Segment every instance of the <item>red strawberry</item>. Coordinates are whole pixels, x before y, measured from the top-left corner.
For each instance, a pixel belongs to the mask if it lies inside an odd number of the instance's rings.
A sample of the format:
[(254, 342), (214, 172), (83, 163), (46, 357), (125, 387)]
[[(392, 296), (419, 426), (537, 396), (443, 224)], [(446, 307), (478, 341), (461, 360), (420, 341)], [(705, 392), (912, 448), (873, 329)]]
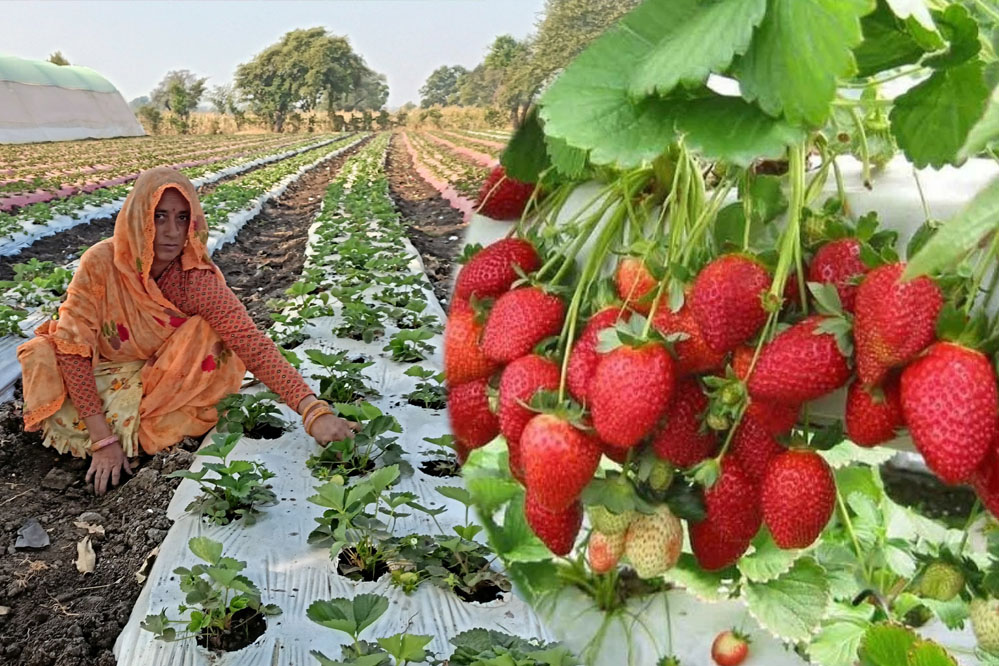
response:
[(460, 465), (464, 465), (472, 449), (459, 440), (455, 439), (454, 443), (456, 458)]
[(625, 533), (610, 535), (593, 530), (590, 535), (587, 550), (587, 560), (591, 570), (595, 573), (600, 574), (607, 573), (616, 567), (624, 551), (625, 545)]
[(858, 278), (867, 273), (869, 269), (860, 258), (861, 242), (855, 238), (843, 238), (826, 243), (815, 254), (808, 270), (808, 282), (832, 283), (838, 294), (844, 311), (854, 313)]
[(122, 324), (118, 323), (116, 326), (118, 336), (121, 342), (127, 342), (129, 339), (129, 331), (127, 327)]
[(672, 312), (664, 301), (657, 310), (653, 318), (653, 326), (665, 336), (675, 332), (685, 334), (687, 338), (672, 343), (675, 359), (675, 368), (678, 376), (706, 373), (723, 367), (726, 353), (714, 351), (707, 343), (689, 305), (685, 303), (678, 312)]
[(566, 420), (551, 414), (539, 414), (532, 419), (523, 430), (520, 440), (521, 452), (525, 467), (526, 486), (540, 504), (549, 510), (560, 511), (571, 505), (590, 481), (597, 468), (602, 452), (596, 439), (575, 427)]
[(997, 447), (998, 442), (992, 442), (986, 456), (973, 473), (970, 480), (972, 486), (983, 505), (995, 517), (999, 517), (999, 451)]
[(902, 283), (900, 279), (905, 267), (902, 262), (880, 266), (868, 273), (859, 287), (856, 295), (854, 330), (857, 372), (862, 382), (868, 385), (880, 384), (889, 368), (905, 365), (934, 340), (936, 321), (943, 302), (942, 294), (937, 286), (926, 276)]
[(485, 325), (482, 340), (482, 348), (488, 358), (505, 364), (529, 353), (533, 347), (545, 338), (559, 333), (565, 316), (565, 305), (560, 297), (547, 293), (536, 287), (523, 287), (504, 293), (495, 303)]
[(819, 454), (805, 450), (789, 450), (773, 459), (768, 468), (761, 490), (761, 499), (764, 521), (778, 546), (783, 549), (805, 548), (813, 543), (828, 523), (834, 509), (836, 498), (836, 485), (831, 468)]
[(615, 274), (615, 283), (619, 298), (635, 311), (647, 315), (651, 309), (651, 293), (657, 288), (658, 283), (645, 265), (641, 258), (630, 256), (624, 258), (619, 262)]
[(499, 432), (498, 420), (489, 408), (488, 383), (484, 378), (450, 388), (447, 401), (451, 428), (456, 439), (471, 449), (483, 446), (493, 439)]
[[(745, 415), (752, 418), (766, 429), (772, 436), (779, 436), (788, 433), (797, 421), (797, 417), (800, 410), (800, 406), (750, 398)], [(734, 351), (732, 364), (734, 372), (741, 379), (745, 381), (755, 349), (747, 346), (740, 346)]]
[(895, 439), (897, 429), (904, 427), (904, 422), (901, 405), (899, 379), (898, 375), (890, 375), (883, 385), (876, 390), (867, 388), (857, 379), (848, 388), (845, 411), (845, 422), (847, 435), (852, 441), (861, 446), (870, 447)]
[(933, 344), (926, 354), (909, 365), (901, 375), (901, 402), (904, 418), (916, 447), (924, 457), (928, 466), (943, 481), (950, 484), (966, 481), (985, 457), (990, 445), (999, 433), (999, 402), (995, 375), (988, 358), (979, 352), (947, 341)]
[(506, 366), (501, 377), (499, 388), (499, 406), (498, 413), (500, 430), (508, 442), (519, 442), (523, 429), (537, 413), (520, 404), (528, 404), (539, 389), (558, 389), (560, 378), (560, 369), (554, 362), (532, 354), (517, 359)]
[(520, 218), (535, 188), (534, 184), (523, 182), (509, 177), (502, 166), (495, 166), (480, 189), (477, 201), (477, 212), (488, 217), (498, 220), (515, 220)]
[(774, 435), (754, 417), (747, 412), (743, 417), (734, 435), (729, 453), (739, 462), (743, 470), (758, 487), (762, 483), (771, 460), (785, 451), (784, 447), (774, 439)]
[(514, 281), (519, 277), (514, 267), (518, 265), (525, 274), (535, 271), (540, 267), (541, 261), (533, 245), (528, 241), (517, 238), (506, 238), (498, 241), (484, 248), (472, 257), (457, 275), (454, 291), (454, 301), (468, 301), (473, 295), (479, 298), (496, 297), (509, 290)]
[(463, 309), (453, 310), (447, 320), (444, 335), (444, 348), (445, 378), (449, 385), (454, 386), (478, 379), (487, 378), (497, 370), (498, 364), (485, 356), (480, 343), (483, 326), (476, 319), (476, 314), (471, 308)]
[(648, 343), (636, 348), (623, 345), (604, 355), (597, 366), (589, 387), (590, 407), (594, 428), (602, 440), (609, 445), (621, 448), (633, 447), (652, 430), (667, 408), (673, 389), (674, 380), (671, 358), (663, 345), (656, 343)]
[(553, 553), (560, 556), (566, 556), (572, 549), (581, 526), (583, 517), (583, 511), (581, 503), (577, 501), (564, 508), (557, 511), (551, 511), (539, 502), (529, 489), (525, 498), (525, 517), (532, 530)]
[(630, 316), (629, 312), (616, 307), (608, 307), (595, 314), (590, 318), (582, 332), (572, 348), (567, 373), (567, 384), (570, 394), (581, 403), (586, 403), (588, 399), (588, 385), (602, 355), (597, 351), (600, 332), (615, 325), (620, 316), (621, 321), (627, 321)]
[(665, 424), (653, 438), (652, 446), (657, 456), (679, 467), (689, 467), (706, 459), (715, 453), (718, 443), (714, 432), (703, 427), (701, 417), (708, 407), (708, 400), (696, 379), (689, 378), (681, 381), (676, 385), (673, 398), (667, 409)]
[(519, 440), (515, 441), (507, 440), (508, 462), (508, 467), (511, 474), (521, 485), (525, 485), (526, 479), (521, 446)]
[(719, 257), (706, 266), (695, 279), (690, 296), (691, 309), (709, 347), (716, 352), (727, 352), (754, 336), (767, 319), (762, 297), (771, 284), (771, 279), (764, 267), (756, 261), (743, 255), (730, 254)]
[(629, 449), (618, 448), (607, 444), (603, 442), (599, 442), (603, 454), (611, 460), (619, 464), (623, 465), (627, 462)]
[(734, 630), (728, 630), (720, 633), (712, 643), (711, 652), (712, 659), (719, 666), (737, 666), (745, 660), (749, 651), (749, 641), (746, 636)]
[(817, 327), (828, 318), (821, 316), (811, 316), (781, 333), (763, 347), (748, 385), (750, 395), (758, 399), (785, 404), (797, 405), (822, 396), (844, 385), (849, 379), (851, 372), (846, 357), (841, 353), (834, 334), (820, 332)]
[(737, 460), (732, 457), (727, 457), (722, 460), (720, 476), (714, 485), (704, 491), (705, 519), (728, 540), (739, 542), (752, 539), (758, 531), (761, 524), (761, 516), (757, 489), (751, 478), (743, 469)]
[(697, 523), (689, 523), (688, 530), (692, 551), (700, 567), (708, 571), (714, 571), (723, 569), (735, 563), (749, 548), (752, 539), (739, 541), (727, 539), (710, 521), (704, 520)]

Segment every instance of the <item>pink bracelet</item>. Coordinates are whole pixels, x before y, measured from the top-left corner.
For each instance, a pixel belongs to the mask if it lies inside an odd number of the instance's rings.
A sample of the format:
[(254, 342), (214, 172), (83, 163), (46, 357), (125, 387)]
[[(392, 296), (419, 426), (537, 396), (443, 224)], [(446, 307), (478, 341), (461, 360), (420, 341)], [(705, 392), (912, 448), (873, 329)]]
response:
[(94, 452), (119, 441), (118, 435), (113, 434), (96, 442), (92, 443), (89, 451)]

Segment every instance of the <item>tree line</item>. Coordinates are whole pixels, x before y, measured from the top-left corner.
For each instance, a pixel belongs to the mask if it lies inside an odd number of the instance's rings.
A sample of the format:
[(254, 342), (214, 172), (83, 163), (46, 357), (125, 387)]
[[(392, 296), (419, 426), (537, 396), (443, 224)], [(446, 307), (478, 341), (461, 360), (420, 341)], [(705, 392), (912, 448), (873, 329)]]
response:
[(499, 35), (489, 47), (482, 62), (470, 70), (460, 65), (445, 65), (433, 70), (420, 90), (421, 107), (446, 106), (475, 106), (496, 108), (507, 114), (513, 126), (519, 126), (526, 116), (532, 103), (548, 83), (588, 44), (629, 11), (639, 4), (640, 0), (548, 0), (533, 33), (520, 41), (511, 35)]

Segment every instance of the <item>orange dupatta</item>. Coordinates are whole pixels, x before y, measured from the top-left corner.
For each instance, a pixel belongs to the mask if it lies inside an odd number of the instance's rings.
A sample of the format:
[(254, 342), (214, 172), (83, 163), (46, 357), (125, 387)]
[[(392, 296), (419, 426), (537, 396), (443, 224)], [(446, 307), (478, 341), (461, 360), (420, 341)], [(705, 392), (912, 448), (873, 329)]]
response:
[[(218, 421), (214, 405), (227, 394), (238, 390), (246, 366), (234, 355), (226, 352), (219, 337), (200, 316), (186, 317), (164, 296), (150, 275), (154, 252), (155, 207), (166, 188), (175, 188), (189, 201), (192, 221), (180, 260), (180, 270), (208, 269), (224, 282), (224, 277), (208, 256), (205, 246), (208, 235), (203, 212), (190, 179), (174, 169), (159, 166), (140, 175), (117, 217), (113, 237), (91, 247), (82, 256), (56, 320), (47, 321), (36, 329), (36, 337), (17, 348), (24, 381), (24, 418), (26, 430), (36, 430), (63, 405), (67, 395), (55, 352), (91, 357), (94, 366), (103, 361), (118, 363), (141, 360), (146, 362), (141, 374), (143, 396), (139, 409), (139, 442), (149, 454), (176, 443), (184, 436), (204, 434)], [(205, 364), (210, 355), (215, 362)]]

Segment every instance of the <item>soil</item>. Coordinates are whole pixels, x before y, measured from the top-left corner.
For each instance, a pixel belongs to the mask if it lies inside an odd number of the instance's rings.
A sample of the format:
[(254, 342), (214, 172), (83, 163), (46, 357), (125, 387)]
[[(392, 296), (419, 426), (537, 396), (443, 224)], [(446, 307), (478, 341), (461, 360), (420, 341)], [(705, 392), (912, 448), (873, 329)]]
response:
[(430, 185), (420, 177), (413, 167), (412, 161), (397, 133), (392, 139), (386, 164), (391, 196), (402, 217), (409, 238), (420, 254), (437, 297), (445, 308), (450, 296), (455, 260), (460, 251), (461, 240), (466, 226), (461, 212), (455, 209)]
[(356, 556), (356, 551), (352, 548), (344, 548), (338, 557), (337, 570), (340, 575), (344, 576), (356, 581), (374, 582), (390, 572), (388, 565), (382, 560), (377, 560), (373, 573), (367, 569), (360, 569), (351, 563)]
[(430, 476), (443, 478), (460, 476), (460, 464), (454, 459), (431, 459), (423, 461), (420, 465), (420, 471)]
[(250, 645), (266, 631), (266, 621), (265, 616), (249, 608), (245, 608), (232, 615), (231, 629), (220, 634), (210, 635), (201, 634), (195, 639), (198, 644), (211, 650), (224, 651), (235, 651)]
[(470, 603), (487, 603), (500, 598), (503, 593), (502, 589), (490, 581), (481, 581), (469, 593), (460, 588), (454, 588), (454, 592), (462, 601)]

